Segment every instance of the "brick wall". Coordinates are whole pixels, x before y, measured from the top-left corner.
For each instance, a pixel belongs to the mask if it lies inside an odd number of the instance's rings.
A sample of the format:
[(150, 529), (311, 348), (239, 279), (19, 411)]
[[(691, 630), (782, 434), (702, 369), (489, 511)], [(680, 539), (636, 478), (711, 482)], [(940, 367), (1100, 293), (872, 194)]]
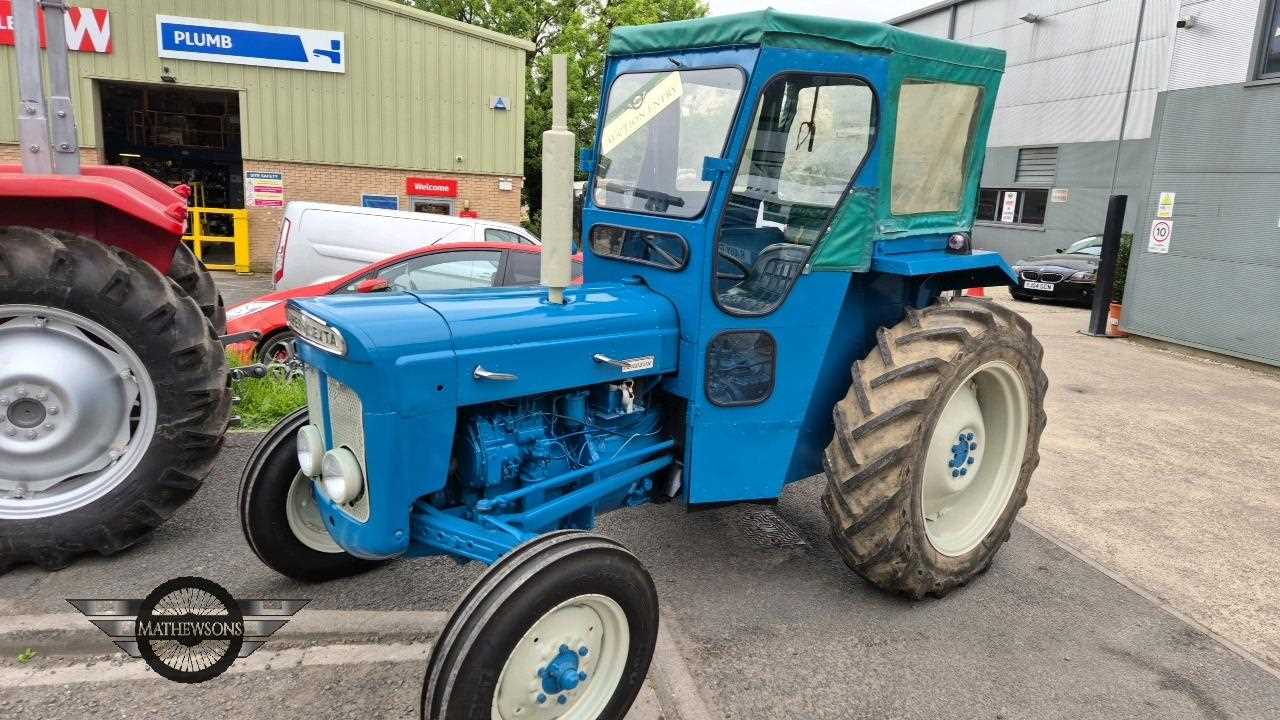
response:
[[(21, 159), (18, 146), (13, 144), (0, 144), (0, 164), (21, 164)], [(92, 165), (101, 164), (101, 160), (99, 152), (97, 148), (82, 148), (80, 152), (82, 165)]]
[[(417, 172), (386, 169), (254, 161), (245, 159), (244, 171), (280, 172), (284, 175), (285, 201), (310, 201), (359, 206), (363, 194), (395, 195), (401, 198), (401, 209), (409, 209), (404, 184), (410, 175), (459, 179), (458, 197), (453, 199), (456, 212), (468, 207), (478, 213), (481, 218), (519, 224), (522, 218), (521, 193), (523, 177)], [(275, 209), (249, 209), (251, 264), (254, 271), (267, 271), (271, 269), (283, 211)], [(21, 163), (17, 145), (0, 144), (0, 164)], [(83, 164), (101, 164), (98, 148), (86, 148), (81, 150)], [(511, 180), (512, 191), (499, 190), (500, 180)]]
[[(255, 161), (245, 159), (244, 171), (280, 172), (284, 175), (285, 201), (309, 201), (359, 206), (363, 194), (394, 195), (400, 197), (402, 211), (409, 209), (405, 193), (406, 179), (410, 176), (424, 176), (459, 179), (458, 197), (452, 199), (457, 212), (468, 206), (483, 218), (515, 224), (520, 224), (522, 212), (520, 199), (523, 177), (418, 172), (384, 169)], [(265, 271), (271, 269), (283, 211), (278, 209), (249, 209), (251, 263), (254, 271)], [(512, 191), (499, 190), (499, 182), (503, 179), (512, 181)]]

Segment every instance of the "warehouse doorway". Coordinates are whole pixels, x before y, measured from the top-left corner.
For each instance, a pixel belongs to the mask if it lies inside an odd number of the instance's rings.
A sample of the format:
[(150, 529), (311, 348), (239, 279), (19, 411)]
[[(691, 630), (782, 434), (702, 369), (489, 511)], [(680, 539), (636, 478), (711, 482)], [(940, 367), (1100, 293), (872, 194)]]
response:
[[(187, 88), (181, 86), (102, 82), (99, 88), (105, 161), (109, 164), (132, 166), (171, 186), (186, 184), (192, 188), (191, 204), (196, 207), (237, 209), (244, 207), (244, 190), (239, 97), (237, 92)], [(201, 219), (204, 234), (215, 236), (234, 235), (229, 215), (208, 214)], [(214, 253), (234, 251), (230, 245), (208, 248)], [(205, 262), (222, 263), (224, 258), (208, 257)]]

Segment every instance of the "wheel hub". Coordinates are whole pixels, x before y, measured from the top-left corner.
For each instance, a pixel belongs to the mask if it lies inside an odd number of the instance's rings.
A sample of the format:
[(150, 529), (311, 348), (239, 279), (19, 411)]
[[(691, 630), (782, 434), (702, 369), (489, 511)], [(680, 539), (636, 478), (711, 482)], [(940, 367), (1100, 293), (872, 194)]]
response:
[(155, 393), (146, 370), (129, 345), (98, 323), (65, 310), (35, 306), (0, 306), (0, 441), (0, 519), (15, 519), (56, 515), (96, 500), (128, 476), (146, 451), (155, 423)]
[(25, 429), (35, 428), (43, 423), (48, 414), (47, 409), (42, 402), (28, 398), (23, 398), (16, 402), (11, 403), (6, 414), (9, 422), (18, 428)]

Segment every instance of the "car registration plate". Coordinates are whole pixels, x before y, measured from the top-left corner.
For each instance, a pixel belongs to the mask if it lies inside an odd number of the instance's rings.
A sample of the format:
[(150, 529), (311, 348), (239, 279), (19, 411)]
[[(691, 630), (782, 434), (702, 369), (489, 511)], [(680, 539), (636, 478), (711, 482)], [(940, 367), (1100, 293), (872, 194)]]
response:
[(1054, 291), (1055, 287), (1055, 283), (1050, 283), (1031, 281), (1024, 281), (1023, 287), (1030, 290), (1034, 290), (1050, 292)]

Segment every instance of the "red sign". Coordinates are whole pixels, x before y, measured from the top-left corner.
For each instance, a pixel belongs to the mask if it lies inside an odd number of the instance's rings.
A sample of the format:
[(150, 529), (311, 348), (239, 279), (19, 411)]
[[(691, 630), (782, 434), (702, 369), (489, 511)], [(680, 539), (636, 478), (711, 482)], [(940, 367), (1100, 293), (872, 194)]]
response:
[(415, 197), (442, 197), (453, 198), (458, 196), (458, 181), (454, 179), (422, 177), (408, 177), (406, 183), (406, 194)]
[[(65, 35), (68, 48), (73, 51), (101, 53), (112, 53), (113, 49), (109, 11), (105, 9), (93, 9), (69, 7), (64, 17)], [(0, 45), (16, 45), (13, 16), (12, 0), (0, 0)], [(43, 12), (38, 12), (40, 40), (41, 47), (47, 47), (47, 38)]]

